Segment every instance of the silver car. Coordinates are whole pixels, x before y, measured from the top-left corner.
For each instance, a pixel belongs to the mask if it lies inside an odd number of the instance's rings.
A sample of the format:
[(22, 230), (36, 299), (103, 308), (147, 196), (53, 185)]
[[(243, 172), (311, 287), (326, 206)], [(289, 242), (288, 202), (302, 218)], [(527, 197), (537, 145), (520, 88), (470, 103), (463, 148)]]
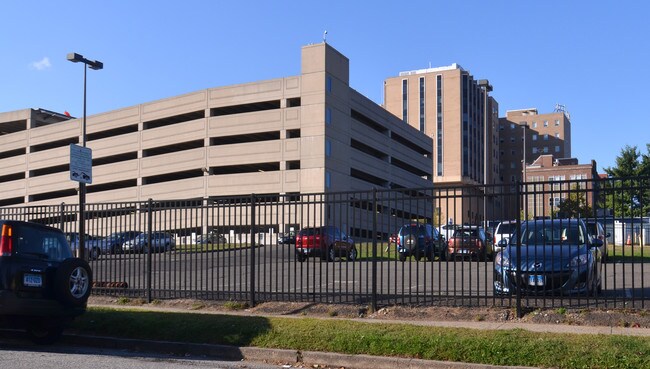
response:
[(150, 246), (151, 252), (162, 252), (174, 250), (176, 245), (175, 239), (170, 233), (164, 232), (151, 232), (151, 245), (148, 245), (149, 235), (145, 233), (140, 234), (135, 238), (124, 243), (122, 246), (123, 251), (126, 252), (142, 253), (147, 251), (147, 247)]

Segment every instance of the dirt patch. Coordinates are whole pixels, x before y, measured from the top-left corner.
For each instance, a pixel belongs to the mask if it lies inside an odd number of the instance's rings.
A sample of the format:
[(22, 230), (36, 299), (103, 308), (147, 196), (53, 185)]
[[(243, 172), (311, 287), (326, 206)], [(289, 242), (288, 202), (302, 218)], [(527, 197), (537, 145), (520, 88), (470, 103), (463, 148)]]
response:
[(382, 308), (375, 312), (370, 312), (367, 306), (354, 305), (287, 302), (265, 302), (252, 307), (243, 302), (233, 302), (209, 301), (188, 299), (158, 300), (148, 303), (143, 299), (134, 299), (99, 296), (93, 296), (88, 300), (91, 305), (112, 305), (142, 307), (183, 311), (194, 311), (206, 313), (237, 313), (267, 316), (296, 316), (342, 318), (366, 318), (378, 320), (433, 321), (472, 321), (501, 322), (514, 321), (527, 323), (593, 326), (650, 328), (650, 311), (628, 309), (620, 310), (582, 309), (559, 308), (530, 310), (521, 318), (517, 318), (516, 311), (512, 308), (476, 307), (391, 306)]

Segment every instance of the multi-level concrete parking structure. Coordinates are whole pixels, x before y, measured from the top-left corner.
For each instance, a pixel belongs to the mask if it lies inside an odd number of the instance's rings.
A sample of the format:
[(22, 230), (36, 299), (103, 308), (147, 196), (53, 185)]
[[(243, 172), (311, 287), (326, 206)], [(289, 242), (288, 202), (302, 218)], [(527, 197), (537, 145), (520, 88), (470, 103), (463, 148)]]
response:
[[(93, 182), (87, 188), (88, 203), (180, 199), (207, 199), (251, 193), (289, 195), (384, 188), (430, 187), (432, 174), (432, 139), (403, 122), (349, 86), (349, 60), (325, 42), (302, 47), (302, 70), (300, 75), (270, 80), (209, 89), (89, 116), (87, 120), (87, 145), (93, 151)], [(81, 120), (39, 109), (27, 109), (19, 111), (0, 113), (0, 179), (2, 186), (1, 206), (77, 203), (77, 183), (69, 179), (69, 145), (81, 142)]]

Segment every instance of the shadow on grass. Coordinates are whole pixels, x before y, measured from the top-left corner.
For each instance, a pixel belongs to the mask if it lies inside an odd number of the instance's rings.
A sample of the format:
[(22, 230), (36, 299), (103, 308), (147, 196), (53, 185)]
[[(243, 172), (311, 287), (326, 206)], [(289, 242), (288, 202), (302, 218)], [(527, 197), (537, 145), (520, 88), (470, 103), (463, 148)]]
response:
[(76, 319), (68, 331), (72, 333), (101, 336), (111, 336), (124, 338), (150, 340), (242, 346), (249, 346), (256, 337), (267, 333), (272, 329), (269, 320), (263, 317), (246, 317), (212, 314), (192, 314), (184, 313), (118, 310), (99, 308), (94, 308)]

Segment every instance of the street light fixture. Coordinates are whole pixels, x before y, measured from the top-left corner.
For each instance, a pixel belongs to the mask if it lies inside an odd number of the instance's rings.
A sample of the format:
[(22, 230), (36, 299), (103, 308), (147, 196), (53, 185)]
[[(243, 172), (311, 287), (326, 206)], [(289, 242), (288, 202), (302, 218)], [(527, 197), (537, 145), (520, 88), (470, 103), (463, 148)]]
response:
[[(103, 63), (96, 60), (93, 61), (85, 58), (81, 55), (76, 53), (67, 53), (67, 60), (75, 63), (82, 62), (84, 65), (83, 99), (82, 137), (82, 146), (86, 148), (86, 84), (87, 66), (94, 70), (99, 70), (103, 69)], [(79, 257), (84, 259), (85, 255), (85, 241), (84, 237), (85, 233), (85, 224), (84, 222), (85, 214), (86, 182), (79, 182), (79, 239), (78, 243), (79, 251)]]

